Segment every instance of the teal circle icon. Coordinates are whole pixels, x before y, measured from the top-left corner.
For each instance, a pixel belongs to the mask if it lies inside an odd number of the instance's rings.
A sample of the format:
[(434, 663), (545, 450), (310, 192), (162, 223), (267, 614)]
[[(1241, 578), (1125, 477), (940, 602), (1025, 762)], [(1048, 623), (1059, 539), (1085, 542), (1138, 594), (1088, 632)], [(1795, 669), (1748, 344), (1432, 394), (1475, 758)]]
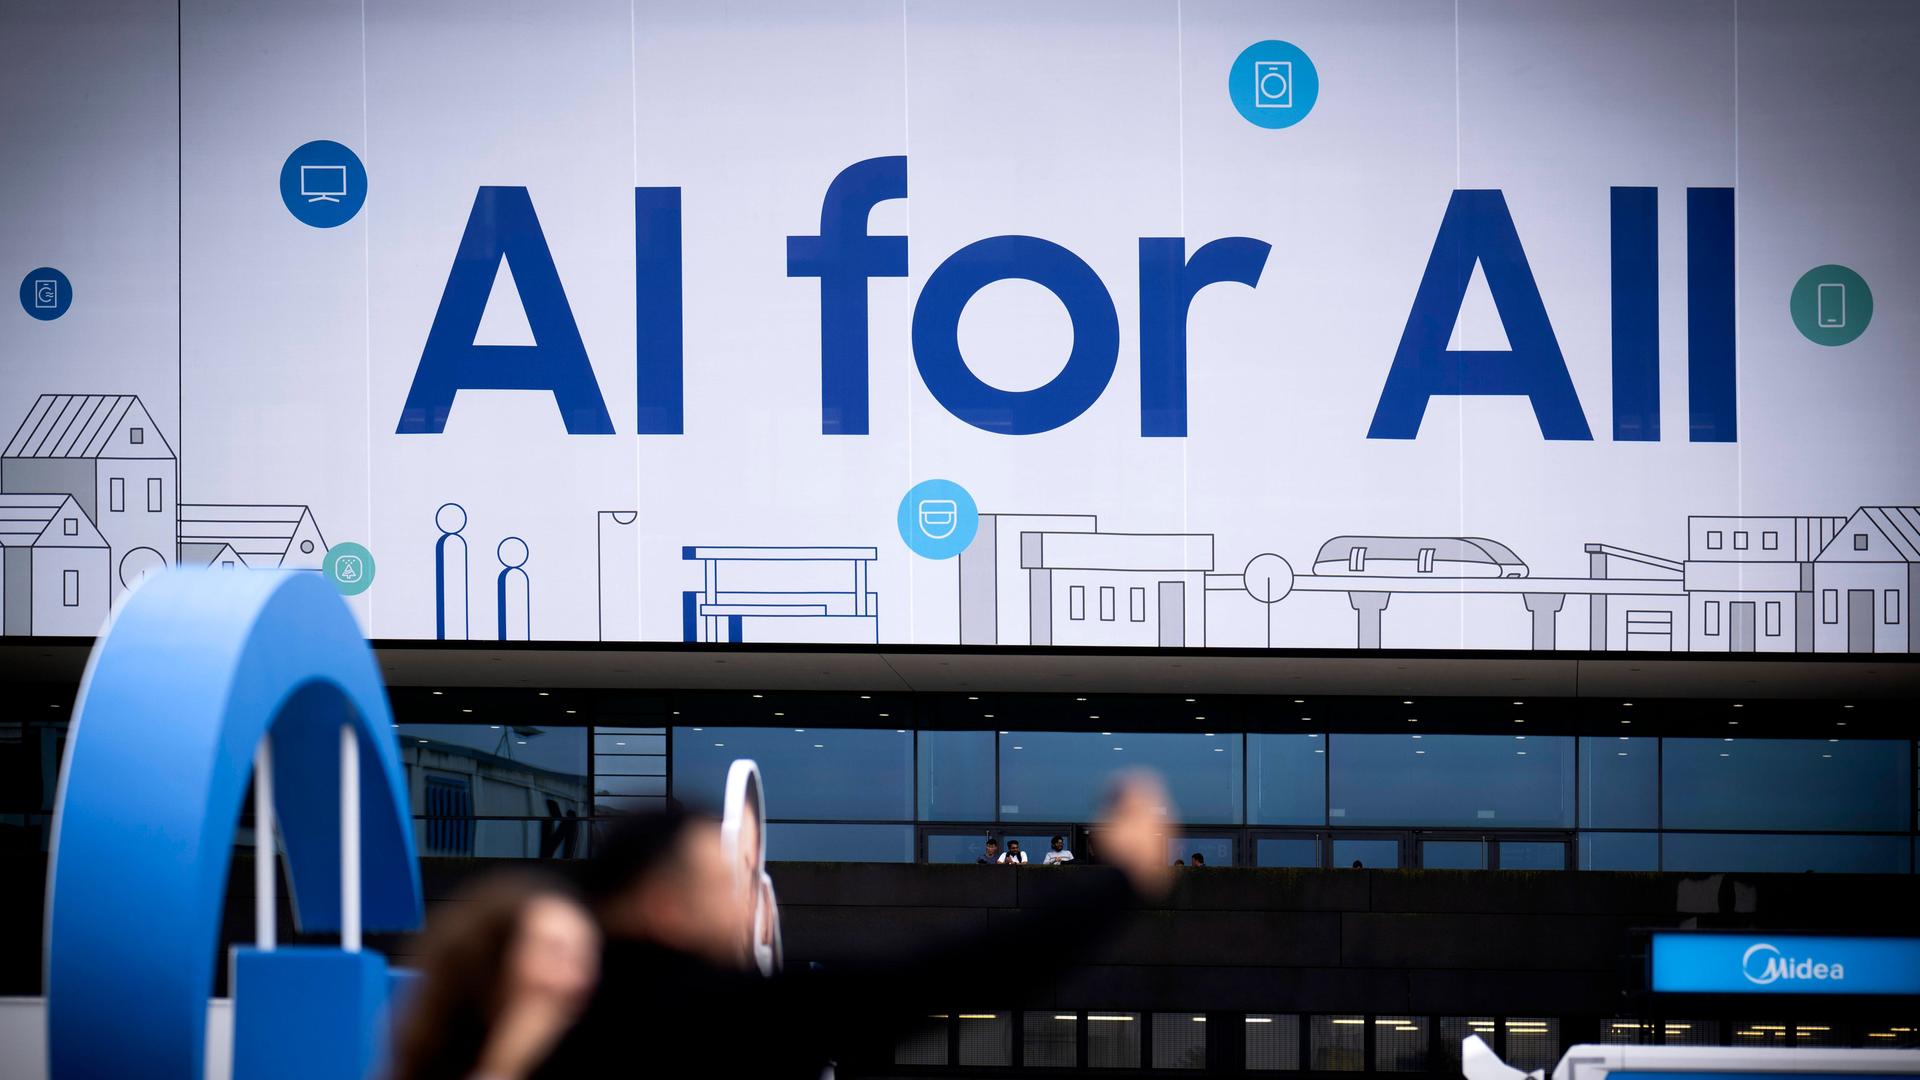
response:
[(1809, 341), (1822, 346), (1838, 346), (1853, 342), (1867, 327), (1873, 314), (1873, 298), (1870, 288), (1859, 274), (1848, 267), (1836, 264), (1827, 264), (1810, 269), (1796, 282), (1790, 297), (1790, 315), (1796, 327)]
[(1317, 68), (1304, 51), (1288, 41), (1264, 40), (1246, 47), (1234, 61), (1229, 74), (1229, 96), (1240, 115), (1249, 122), (1262, 128), (1277, 129), (1290, 127), (1306, 118), (1317, 102), (1319, 87)]
[(279, 179), (280, 192), (285, 206), (296, 219), (315, 228), (333, 228), (352, 220), (362, 207), (367, 193), (367, 174), (363, 163), (350, 148), (329, 140), (315, 140), (296, 148), (284, 162)]
[(53, 267), (39, 267), (29, 272), (22, 280), (19, 293), (21, 305), (28, 315), (40, 321), (51, 321), (65, 314), (72, 302), (72, 286), (65, 274)]
[(947, 559), (958, 555), (970, 545), (978, 529), (978, 511), (972, 496), (963, 486), (945, 479), (930, 479), (917, 484), (906, 493), (899, 506), (897, 520), (900, 535), (910, 549), (920, 556), (931, 559)]
[(375, 572), (375, 561), (368, 549), (358, 543), (344, 542), (330, 548), (325, 555), (322, 566), (323, 573), (343, 595), (358, 595), (371, 586)]

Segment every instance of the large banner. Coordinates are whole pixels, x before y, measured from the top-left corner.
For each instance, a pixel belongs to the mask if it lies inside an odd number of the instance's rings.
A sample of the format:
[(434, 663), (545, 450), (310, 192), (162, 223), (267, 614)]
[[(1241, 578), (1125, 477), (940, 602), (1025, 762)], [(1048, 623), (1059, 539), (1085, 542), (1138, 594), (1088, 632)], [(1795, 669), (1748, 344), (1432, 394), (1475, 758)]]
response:
[(320, 572), (340, 586), (370, 636), (394, 638), (1569, 650), (1911, 652), (1920, 560), (1920, 324), (1920, 7), (1897, 0), (1474, 0), (1024, 3), (341, 0), (98, 2), (0, 8), (6, 159), (0, 174), (0, 263), (20, 280), (19, 308), (0, 318), (0, 513), (6, 634), (89, 634), (142, 575), (175, 563)]

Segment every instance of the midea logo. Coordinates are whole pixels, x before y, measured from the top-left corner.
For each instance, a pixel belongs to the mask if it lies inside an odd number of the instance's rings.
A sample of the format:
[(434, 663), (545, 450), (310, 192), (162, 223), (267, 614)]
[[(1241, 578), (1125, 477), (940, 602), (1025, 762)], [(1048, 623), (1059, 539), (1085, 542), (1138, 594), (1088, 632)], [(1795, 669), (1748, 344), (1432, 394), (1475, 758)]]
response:
[(1817, 963), (1810, 958), (1796, 958), (1784, 956), (1777, 947), (1767, 943), (1756, 943), (1747, 949), (1742, 958), (1742, 973), (1748, 981), (1756, 985), (1768, 985), (1782, 979), (1793, 980), (1841, 980), (1845, 978), (1842, 964)]

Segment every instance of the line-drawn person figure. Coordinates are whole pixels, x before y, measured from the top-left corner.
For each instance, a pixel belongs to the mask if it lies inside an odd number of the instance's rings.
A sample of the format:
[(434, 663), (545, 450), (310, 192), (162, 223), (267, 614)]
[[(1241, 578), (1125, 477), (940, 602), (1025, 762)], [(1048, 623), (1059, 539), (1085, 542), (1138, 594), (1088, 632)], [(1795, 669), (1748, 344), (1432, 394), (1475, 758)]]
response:
[(467, 524), (467, 513), (461, 505), (450, 502), (440, 506), (436, 512), (435, 522), (441, 534), (435, 546), (436, 601), (436, 638), (443, 640), (467, 640), (469, 635), (468, 555), (466, 542), (461, 533)]
[(502, 567), (496, 581), (498, 640), (531, 640), (530, 613), (530, 581), (523, 567), (529, 556), (529, 550), (525, 540), (511, 536), (501, 540), (496, 553)]

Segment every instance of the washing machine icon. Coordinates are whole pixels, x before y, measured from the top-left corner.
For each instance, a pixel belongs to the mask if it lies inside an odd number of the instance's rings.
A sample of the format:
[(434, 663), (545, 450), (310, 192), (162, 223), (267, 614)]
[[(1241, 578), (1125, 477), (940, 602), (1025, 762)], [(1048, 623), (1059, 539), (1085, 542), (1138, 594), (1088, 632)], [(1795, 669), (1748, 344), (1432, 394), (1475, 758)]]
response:
[(918, 505), (918, 523), (920, 531), (929, 539), (942, 540), (952, 535), (958, 525), (959, 515), (957, 503), (952, 499), (924, 499)]

